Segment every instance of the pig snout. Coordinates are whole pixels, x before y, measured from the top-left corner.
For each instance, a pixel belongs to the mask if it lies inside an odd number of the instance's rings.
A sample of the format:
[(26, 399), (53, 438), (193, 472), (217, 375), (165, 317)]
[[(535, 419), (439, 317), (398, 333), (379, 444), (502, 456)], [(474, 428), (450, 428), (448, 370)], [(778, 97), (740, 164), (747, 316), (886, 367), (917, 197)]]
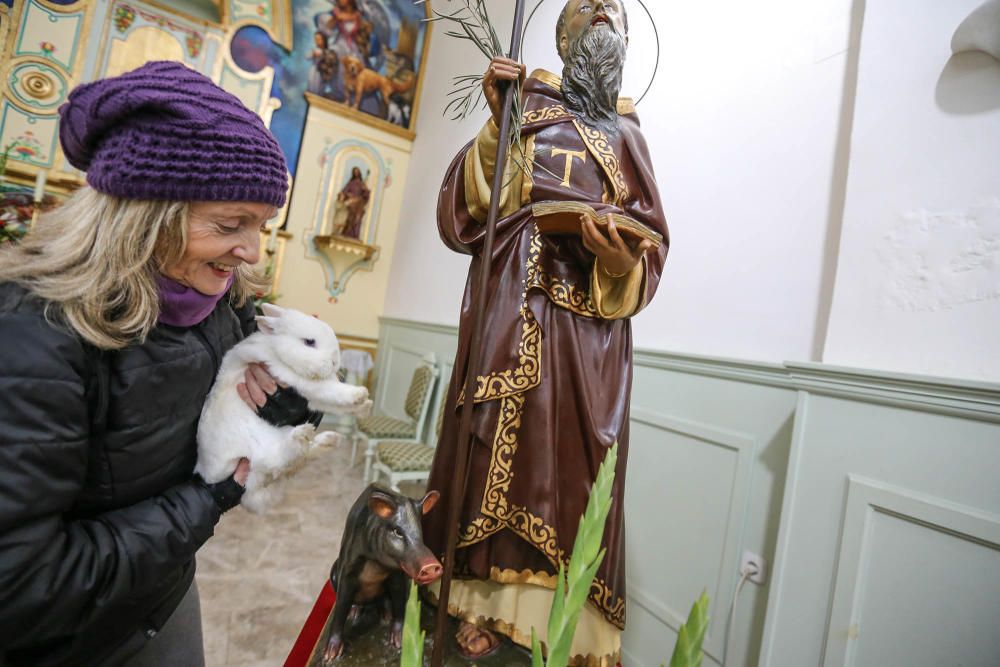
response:
[(404, 572), (414, 580), (418, 585), (427, 585), (436, 581), (442, 576), (443, 568), (439, 561), (432, 556), (430, 556), (403, 567)]
[(436, 559), (423, 565), (418, 572), (415, 579), (419, 585), (426, 585), (436, 581), (442, 576), (443, 568), (441, 564)]

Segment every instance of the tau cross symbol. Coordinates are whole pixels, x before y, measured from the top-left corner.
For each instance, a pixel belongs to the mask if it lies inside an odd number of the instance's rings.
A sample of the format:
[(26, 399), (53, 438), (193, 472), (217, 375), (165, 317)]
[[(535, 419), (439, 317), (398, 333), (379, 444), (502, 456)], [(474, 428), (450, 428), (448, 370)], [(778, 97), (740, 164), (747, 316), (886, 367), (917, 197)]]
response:
[(586, 150), (574, 151), (563, 149), (551, 148), (551, 156), (554, 158), (560, 155), (565, 155), (566, 159), (564, 177), (560, 185), (568, 189), (572, 189), (570, 182), (573, 164), (573, 160), (577, 158), (586, 163), (587, 154)]

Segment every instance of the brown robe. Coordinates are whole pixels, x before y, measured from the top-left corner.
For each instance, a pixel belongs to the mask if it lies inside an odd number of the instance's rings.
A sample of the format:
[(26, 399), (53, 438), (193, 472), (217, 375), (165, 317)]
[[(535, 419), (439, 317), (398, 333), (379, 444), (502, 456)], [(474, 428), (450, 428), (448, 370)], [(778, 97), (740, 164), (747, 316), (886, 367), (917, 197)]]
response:
[[(647, 304), (655, 292), (667, 252), (668, 234), (648, 152), (633, 106), (624, 99), (619, 104), (621, 133), (613, 138), (585, 126), (563, 107), (557, 76), (537, 71), (525, 83), (523, 128), (520, 155), (527, 160), (532, 178), (521, 177), (516, 166), (508, 166), (502, 219), (497, 227), (483, 336), (483, 362), (476, 391), (469, 479), (460, 517), (456, 577), (511, 583), (533, 583), (553, 587), (559, 561), (568, 561), (592, 483), (609, 447), (617, 440), (620, 446), (613, 502), (604, 537), (607, 554), (592, 585), (589, 600), (614, 627), (625, 628), (625, 594), (623, 502), (629, 431), (629, 400), (632, 376), (632, 342), (629, 317)], [(424, 517), (425, 543), (438, 554), (444, 554), (462, 396), (473, 323), (472, 294), (480, 268), (488, 193), (467, 192), (475, 185), (465, 161), (494, 159), (473, 142), (466, 146), (449, 167), (438, 203), (439, 232), (449, 248), (473, 256), (462, 306), (457, 357), (443, 427), (428, 486), (442, 492), (441, 510)], [(554, 200), (585, 202), (599, 212), (621, 212), (664, 236), (662, 247), (648, 251), (631, 275), (609, 278), (577, 236), (542, 235), (537, 230), (530, 203)], [(480, 137), (498, 134), (492, 120)]]

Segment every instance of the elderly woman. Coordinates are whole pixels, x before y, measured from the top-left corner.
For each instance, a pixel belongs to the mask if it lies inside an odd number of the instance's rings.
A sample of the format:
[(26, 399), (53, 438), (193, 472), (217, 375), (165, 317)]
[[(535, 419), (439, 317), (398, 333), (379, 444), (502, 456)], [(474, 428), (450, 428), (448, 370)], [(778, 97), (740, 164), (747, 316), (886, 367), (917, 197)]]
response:
[[(204, 662), (197, 592), (193, 584), (196, 550), (210, 538), (221, 515), (239, 502), (249, 465), (243, 460), (231, 479), (209, 485), (194, 476), (197, 421), (223, 355), (250, 330), (255, 280), (250, 267), (258, 261), (260, 230), (285, 202), (288, 175), (280, 148), (257, 116), (205, 77), (177, 63), (157, 62), (119, 77), (78, 87), (61, 110), (60, 138), (67, 160), (87, 173), (87, 183), (62, 206), (42, 218), (19, 246), (0, 252), (0, 554), (0, 665), (198, 665)], [(260, 406), (276, 388), (272, 378), (257, 368), (238, 390)], [(303, 421), (301, 398), (279, 408)]]

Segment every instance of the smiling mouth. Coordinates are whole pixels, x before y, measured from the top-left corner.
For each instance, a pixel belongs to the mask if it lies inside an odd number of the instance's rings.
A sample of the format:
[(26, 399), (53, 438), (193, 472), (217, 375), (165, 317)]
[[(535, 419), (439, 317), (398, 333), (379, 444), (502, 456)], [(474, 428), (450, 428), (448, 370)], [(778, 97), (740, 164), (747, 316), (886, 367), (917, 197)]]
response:
[(235, 266), (214, 262), (210, 262), (209, 265), (214, 271), (220, 274), (227, 275), (231, 274), (236, 268)]

